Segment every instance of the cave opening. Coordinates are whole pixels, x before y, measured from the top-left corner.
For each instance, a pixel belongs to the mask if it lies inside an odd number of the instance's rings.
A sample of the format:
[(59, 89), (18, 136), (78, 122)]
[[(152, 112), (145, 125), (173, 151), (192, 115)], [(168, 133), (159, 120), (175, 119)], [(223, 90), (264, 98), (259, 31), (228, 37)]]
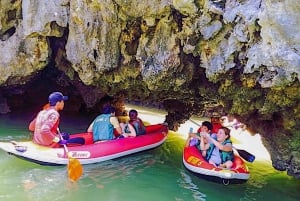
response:
[[(68, 80), (65, 74), (54, 67), (49, 65), (39, 72), (34, 75), (30, 81), (23, 85), (4, 87), (1, 90), (3, 97), (6, 97), (8, 107), (9, 107), (11, 112), (26, 112), (40, 110), (44, 105), (48, 103), (48, 97), (51, 92), (56, 91), (60, 91), (67, 94), (70, 98), (69, 101), (73, 104), (66, 104), (64, 111), (74, 111), (74, 107), (75, 101), (77, 109), (83, 107), (78, 105), (77, 100), (83, 100), (76, 92), (77, 91), (75, 87), (66, 80)], [(76, 101), (72, 100), (76, 98)]]

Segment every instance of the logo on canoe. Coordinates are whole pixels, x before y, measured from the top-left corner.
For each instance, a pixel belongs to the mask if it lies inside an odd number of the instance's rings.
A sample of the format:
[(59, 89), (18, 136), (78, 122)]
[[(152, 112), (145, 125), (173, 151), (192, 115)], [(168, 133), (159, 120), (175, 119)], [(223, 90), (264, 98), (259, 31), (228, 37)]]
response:
[[(199, 162), (200, 162), (200, 159), (193, 156), (189, 156), (187, 160), (187, 162), (192, 163), (190, 164), (195, 165)], [(200, 164), (201, 166), (201, 163)]]
[(72, 156), (70, 157), (77, 158), (90, 158), (90, 154), (91, 155), (89, 151), (71, 151), (68, 153)]

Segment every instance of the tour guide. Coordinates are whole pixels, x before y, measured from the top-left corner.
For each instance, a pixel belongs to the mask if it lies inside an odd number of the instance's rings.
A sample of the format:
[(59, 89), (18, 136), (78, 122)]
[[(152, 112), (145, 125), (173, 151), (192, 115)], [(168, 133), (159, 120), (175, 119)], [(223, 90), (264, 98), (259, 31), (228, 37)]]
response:
[(68, 96), (64, 96), (61, 92), (54, 92), (49, 95), (48, 101), (49, 99), (49, 104), (40, 111), (35, 119), (31, 122), (29, 126), (29, 130), (34, 132), (33, 138), (33, 142), (44, 146), (55, 147), (59, 147), (59, 145), (67, 144), (69, 143), (84, 144), (84, 138), (77, 138), (69, 139), (69, 135), (66, 133), (58, 133), (59, 120), (60, 114), (59, 116), (59, 111), (63, 110), (64, 106), (64, 101), (68, 100)]

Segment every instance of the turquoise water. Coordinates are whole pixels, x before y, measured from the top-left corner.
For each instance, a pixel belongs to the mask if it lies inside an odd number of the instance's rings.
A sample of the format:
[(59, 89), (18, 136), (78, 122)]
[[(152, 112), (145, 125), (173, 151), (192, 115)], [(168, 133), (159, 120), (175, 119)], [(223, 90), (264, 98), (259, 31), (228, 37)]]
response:
[[(45, 167), (24, 161), (0, 151), (0, 200), (7, 201), (63, 201), (67, 200), (78, 201), (86, 200), (91, 201), (101, 200), (110, 201), (188, 201), (194, 200), (205, 201), (282, 201), (300, 201), (300, 181), (288, 176), (284, 173), (273, 169), (270, 161), (264, 158), (257, 157), (256, 162), (248, 164), (251, 172), (250, 178), (246, 183), (226, 186), (199, 178), (187, 171), (182, 164), (182, 150), (184, 143), (184, 133), (179, 133), (170, 132), (167, 141), (161, 146), (155, 149), (102, 163), (84, 166), (84, 173), (81, 179), (76, 183), (69, 182), (66, 175), (66, 167)], [(31, 117), (27, 115), (0, 115), (0, 141), (29, 139), (29, 134), (27, 127)], [(80, 132), (85, 130), (92, 118), (77, 116), (69, 116), (62, 114), (61, 131)], [(144, 119), (149, 118), (149, 123), (160, 123), (164, 117), (145, 110), (141, 115)]]

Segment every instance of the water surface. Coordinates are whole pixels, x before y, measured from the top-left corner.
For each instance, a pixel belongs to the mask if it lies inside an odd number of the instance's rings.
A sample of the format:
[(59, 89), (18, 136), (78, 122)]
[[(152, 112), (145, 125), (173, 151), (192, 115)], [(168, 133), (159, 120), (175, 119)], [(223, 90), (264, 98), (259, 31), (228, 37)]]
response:
[[(190, 122), (181, 126), (178, 132), (170, 132), (167, 141), (161, 146), (155, 149), (144, 152), (97, 164), (84, 166), (84, 173), (81, 179), (76, 183), (68, 181), (66, 174), (66, 166), (50, 167), (37, 165), (17, 158), (0, 151), (0, 200), (7, 201), (14, 201), (18, 200), (27, 201), (81, 201), (85, 200), (92, 201), (100, 200), (111, 201), (205, 201), (282, 201), (300, 201), (300, 181), (272, 168), (267, 152), (262, 145), (257, 144), (260, 140), (259, 135), (251, 138), (243, 133), (238, 133), (233, 136), (239, 139), (235, 140), (237, 146), (241, 146), (246, 141), (249, 146), (247, 148), (258, 157), (254, 163), (247, 163), (251, 172), (250, 178), (246, 183), (227, 186), (198, 178), (185, 169), (182, 163), (182, 150), (189, 127), (198, 127)], [(23, 114), (19, 115), (0, 115), (0, 141), (29, 139), (30, 135), (27, 129), (28, 124), (33, 116)], [(68, 115), (62, 114), (61, 128), (62, 132), (80, 132), (85, 130), (94, 117), (85, 117), (78, 115)], [(164, 119), (164, 114), (151, 111), (144, 108), (139, 108), (140, 116), (150, 123), (161, 123)]]

